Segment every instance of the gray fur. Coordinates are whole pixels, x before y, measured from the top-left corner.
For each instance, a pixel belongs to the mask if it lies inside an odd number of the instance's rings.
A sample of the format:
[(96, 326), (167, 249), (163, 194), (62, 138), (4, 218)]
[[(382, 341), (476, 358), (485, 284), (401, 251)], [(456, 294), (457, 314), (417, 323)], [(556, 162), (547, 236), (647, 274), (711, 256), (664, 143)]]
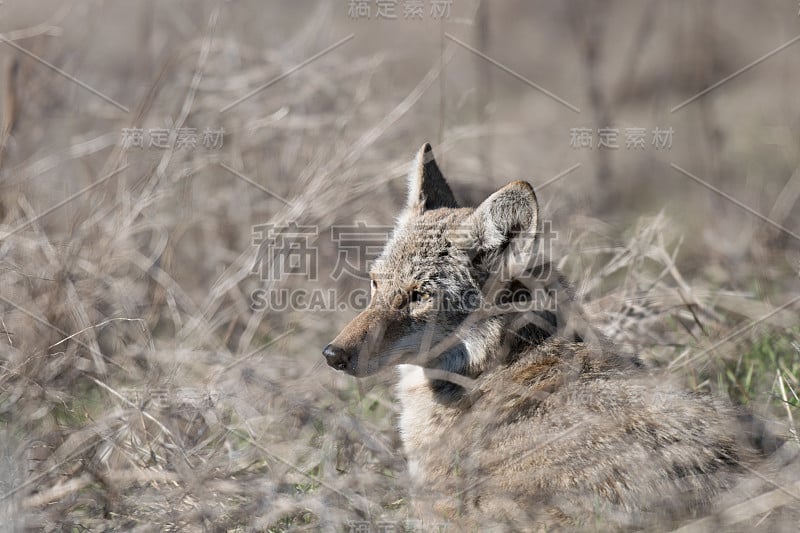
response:
[[(416, 487), (440, 514), (476, 527), (502, 523), (517, 530), (556, 526), (579, 529), (600, 524), (601, 529), (674, 526), (701, 513), (717, 495), (733, 486), (749, 466), (757, 464), (760, 452), (750, 445), (733, 407), (723, 400), (686, 391), (663, 377), (653, 377), (637, 358), (617, 354), (611, 345), (587, 324), (561, 277), (547, 265), (517, 264), (512, 280), (507, 277), (510, 252), (525, 235), (536, 235), (539, 217), (536, 197), (529, 183), (515, 182), (499, 190), (475, 209), (458, 208), (428, 146), (424, 145), (411, 168), (409, 200), (393, 236), (373, 270), (373, 301), (325, 350), (330, 364), (357, 376), (368, 375), (399, 364), (400, 431)], [(523, 309), (500, 312), (500, 294), (511, 286), (545, 298), (522, 301)], [(475, 296), (464, 306), (465, 294)]]

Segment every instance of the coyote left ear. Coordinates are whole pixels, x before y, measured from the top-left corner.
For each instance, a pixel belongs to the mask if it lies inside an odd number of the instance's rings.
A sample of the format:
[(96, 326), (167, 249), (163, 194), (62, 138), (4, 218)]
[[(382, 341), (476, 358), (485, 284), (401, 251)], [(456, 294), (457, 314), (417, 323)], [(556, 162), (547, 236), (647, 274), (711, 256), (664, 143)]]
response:
[(452, 208), (459, 207), (434, 158), (431, 145), (426, 142), (419, 150), (410, 170), (408, 178), (409, 187), (406, 211), (406, 215), (418, 215), (425, 211), (445, 207)]
[(536, 234), (538, 225), (538, 203), (532, 186), (524, 181), (515, 181), (495, 192), (476, 208), (470, 218), (466, 234), (459, 239), (459, 246), (472, 250), (474, 254), (494, 254), (503, 250), (513, 237), (526, 234), (532, 236)]

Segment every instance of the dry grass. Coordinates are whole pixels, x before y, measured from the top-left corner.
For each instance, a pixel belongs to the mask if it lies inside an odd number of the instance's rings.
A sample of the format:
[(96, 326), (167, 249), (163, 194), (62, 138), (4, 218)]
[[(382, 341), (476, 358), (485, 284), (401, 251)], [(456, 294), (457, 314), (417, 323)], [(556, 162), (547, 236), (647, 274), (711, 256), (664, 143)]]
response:
[[(102, 4), (103, 19), (80, 1), (48, 17), (48, 6), (28, 10), (9, 4), (0, 30), (20, 45), (129, 104), (125, 114), (6, 45), (3, 103), (0, 136), (0, 450), (0, 518), (12, 528), (54, 530), (242, 530), (339, 529), (353, 520), (433, 525), (444, 520), (419, 510), (409, 497), (405, 465), (394, 423), (390, 378), (359, 384), (324, 367), (319, 350), (352, 314), (352, 310), (252, 311), (250, 295), (255, 289), (308, 288), (353, 290), (359, 281), (329, 279), (337, 254), (329, 228), (338, 223), (390, 224), (404, 193), (401, 175), (415, 147), (442, 131), (439, 148), (460, 197), (475, 200), (507, 179), (558, 172), (574, 162), (567, 148), (527, 168), (530, 145), (525, 111), (506, 121), (508, 86), (493, 87), (499, 106), (491, 129), (470, 119), (470, 65), (459, 62), (460, 51), (451, 43), (435, 51), (443, 60), (420, 62), (414, 51), (373, 53), (363, 45), (323, 57), (227, 111), (219, 110), (344, 36), (352, 21), (340, 21), (346, 9), (321, 3), (283, 9), (278, 21), (254, 6), (201, 3), (159, 8), (164, 20), (149, 13), (155, 4), (128, 8)], [(747, 215), (722, 202), (681, 221), (680, 213), (653, 215), (646, 201), (617, 210), (612, 198), (636, 198), (629, 182), (598, 184), (589, 172), (581, 188), (561, 183), (538, 193), (557, 230), (561, 265), (599, 326), (622, 347), (687, 378), (687, 386), (730, 393), (770, 419), (780, 433), (796, 439), (800, 369), (797, 305), (782, 306), (797, 292), (797, 242), (756, 220), (743, 226), (750, 239), (725, 241), (727, 219), (738, 229)], [(267, 282), (252, 272), (259, 250), (252, 242), (254, 225), (293, 223), (318, 227), (318, 281), (295, 275)], [(224, 128), (224, 146), (220, 150), (140, 149), (119, 145), (122, 128)], [(773, 215), (788, 227), (796, 227), (796, 147), (779, 157), (757, 154), (757, 142), (742, 153), (757, 174), (776, 176), (763, 184), (783, 193)], [(119, 61), (114, 31), (142, 46), (132, 61)], [(736, 508), (737, 515), (753, 520), (785, 501), (765, 498), (757, 506)], [(492, 153), (475, 155), (470, 147), (490, 131), (500, 139)], [(446, 65), (447, 123), (434, 112)], [(696, 190), (678, 189), (663, 204), (695, 202)], [(545, 114), (562, 138), (576, 121)], [(644, 170), (652, 162), (628, 164), (611, 158), (619, 173)], [(95, 34), (68, 31), (95, 16)], [(602, 190), (603, 204), (587, 210), (584, 199)], [(275, 38), (257, 33), (255, 23), (271, 23)], [(493, 22), (509, 18), (509, 6), (492, 11)], [(639, 113), (635, 103), (602, 113)], [(626, 20), (619, 4), (605, 16)], [(661, 186), (638, 184), (645, 198)], [(464, 4), (457, 15), (468, 19), (476, 10)], [(479, 175), (493, 161), (496, 177)], [(729, 148), (717, 146), (712, 159), (721, 159)], [(704, 236), (692, 227), (710, 220)], [(633, 88), (626, 87), (626, 100), (638, 98)], [(453, 22), (463, 34), (472, 26)], [(754, 320), (759, 324), (732, 335)]]

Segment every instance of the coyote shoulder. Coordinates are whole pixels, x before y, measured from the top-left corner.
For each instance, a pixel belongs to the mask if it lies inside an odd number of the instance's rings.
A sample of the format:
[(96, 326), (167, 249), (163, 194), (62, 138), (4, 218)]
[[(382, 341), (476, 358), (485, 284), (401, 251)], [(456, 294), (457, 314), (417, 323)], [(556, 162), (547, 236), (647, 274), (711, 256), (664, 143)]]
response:
[(426, 144), (420, 149), (410, 171), (408, 198), (394, 233), (371, 272), (372, 298), (370, 304), (322, 351), (329, 365), (359, 378), (392, 366), (399, 366), (400, 430), (410, 470), (419, 490), (432, 492), (438, 510), (454, 517), (470, 517), (479, 523), (567, 525), (598, 524), (621, 527), (673, 524), (696, 515), (719, 493), (732, 486), (760, 452), (749, 441), (733, 407), (708, 395), (688, 392), (650, 374), (637, 357), (620, 355), (584, 319), (567, 286), (542, 254), (537, 198), (528, 182), (516, 181), (495, 192), (476, 208), (460, 208)]

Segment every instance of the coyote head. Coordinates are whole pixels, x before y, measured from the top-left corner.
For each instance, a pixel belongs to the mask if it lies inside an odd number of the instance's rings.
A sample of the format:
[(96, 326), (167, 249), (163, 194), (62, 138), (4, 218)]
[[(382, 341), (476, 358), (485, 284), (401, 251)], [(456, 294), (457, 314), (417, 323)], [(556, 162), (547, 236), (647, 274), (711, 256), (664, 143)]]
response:
[(371, 270), (371, 302), (322, 352), (329, 366), (356, 376), (370, 375), (387, 366), (408, 363), (470, 375), (479, 368), (482, 357), (475, 348), (490, 342), (502, 343), (504, 325), (501, 318), (484, 310), (502, 301), (517, 301), (516, 292), (509, 291), (513, 283), (507, 275), (514, 267), (509, 251), (513, 248), (518, 252), (533, 245), (537, 230), (538, 204), (532, 187), (525, 181), (515, 181), (497, 191), (476, 208), (460, 208), (436, 163), (430, 145), (426, 143), (418, 152), (409, 174), (408, 198), (393, 235)]

